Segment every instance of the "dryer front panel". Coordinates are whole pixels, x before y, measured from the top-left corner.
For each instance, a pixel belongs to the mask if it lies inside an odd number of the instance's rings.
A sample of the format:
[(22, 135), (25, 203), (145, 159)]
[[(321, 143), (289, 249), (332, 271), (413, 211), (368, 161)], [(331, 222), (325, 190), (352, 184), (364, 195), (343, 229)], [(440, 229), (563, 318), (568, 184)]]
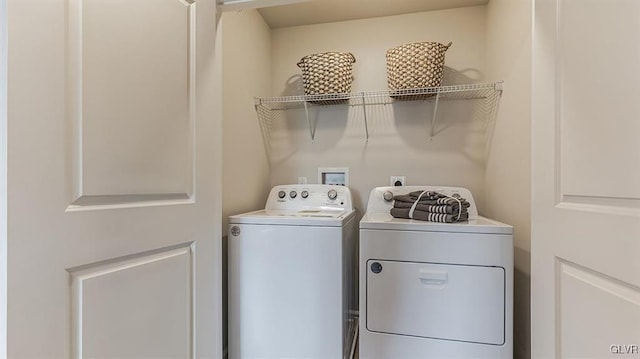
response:
[(370, 259), (367, 263), (366, 286), (366, 328), (370, 331), (398, 335), (495, 345), (503, 345), (505, 341), (505, 269), (500, 267), (380, 260)]

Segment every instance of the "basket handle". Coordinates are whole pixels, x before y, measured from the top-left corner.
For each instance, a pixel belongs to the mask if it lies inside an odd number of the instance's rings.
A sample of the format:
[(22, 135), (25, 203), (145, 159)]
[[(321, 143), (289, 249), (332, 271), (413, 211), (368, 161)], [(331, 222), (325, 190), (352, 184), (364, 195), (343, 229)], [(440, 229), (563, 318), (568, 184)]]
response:
[(452, 44), (451, 40), (446, 46), (445, 44), (446, 49), (448, 49)]
[(348, 54), (350, 55), (353, 61), (354, 64), (356, 61), (356, 60), (355, 56), (351, 53), (349, 52)]

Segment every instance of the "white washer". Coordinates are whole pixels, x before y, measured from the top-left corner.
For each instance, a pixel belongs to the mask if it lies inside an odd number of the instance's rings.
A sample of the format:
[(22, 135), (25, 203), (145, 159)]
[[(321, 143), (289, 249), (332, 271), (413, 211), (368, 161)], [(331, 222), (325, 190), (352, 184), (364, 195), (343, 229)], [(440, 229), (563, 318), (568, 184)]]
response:
[[(371, 191), (366, 212), (360, 223), (360, 335), (359, 350), (360, 358), (512, 358), (513, 346), (512, 336), (513, 304), (513, 270), (512, 227), (508, 225), (479, 216), (471, 193), (465, 188), (424, 186), (406, 186), (402, 187), (379, 187)], [(470, 202), (469, 221), (451, 224), (392, 218), (389, 212), (394, 201), (384, 200), (392, 195), (409, 193), (418, 190), (436, 191), (446, 195), (458, 194)]]
[(358, 231), (350, 190), (342, 186), (304, 184), (276, 186), (271, 190), (264, 210), (230, 217), (228, 256), (229, 260), (229, 355), (231, 359), (248, 358), (346, 358), (350, 356), (357, 327), (357, 267), (357, 237)]

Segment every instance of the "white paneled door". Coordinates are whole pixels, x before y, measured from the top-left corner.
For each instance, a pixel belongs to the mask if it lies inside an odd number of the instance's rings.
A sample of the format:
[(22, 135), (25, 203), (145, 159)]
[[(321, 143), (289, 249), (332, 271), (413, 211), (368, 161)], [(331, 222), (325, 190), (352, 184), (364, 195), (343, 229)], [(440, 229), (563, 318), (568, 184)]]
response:
[(222, 357), (221, 330), (220, 125), (218, 94), (219, 64), (215, 56), (217, 17), (215, 0), (0, 0), (6, 7), (8, 30), (7, 95), (7, 123), (0, 121), (8, 137), (7, 178), (7, 224), (0, 252), (7, 259), (1, 263), (0, 274), (6, 273), (6, 295), (0, 302), (6, 305), (6, 316), (1, 319), (7, 335), (0, 340), (0, 346), (9, 358), (214, 358)]
[(640, 100), (640, 3), (636, 0), (535, 0), (533, 87), (532, 272), (532, 357), (539, 358), (640, 358)]

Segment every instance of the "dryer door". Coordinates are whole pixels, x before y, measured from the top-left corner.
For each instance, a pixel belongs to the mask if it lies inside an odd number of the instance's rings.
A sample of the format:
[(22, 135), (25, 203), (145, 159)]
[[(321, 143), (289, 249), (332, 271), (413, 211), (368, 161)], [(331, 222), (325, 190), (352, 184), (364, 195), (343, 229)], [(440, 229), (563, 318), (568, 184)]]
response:
[(458, 265), (376, 260), (368, 260), (367, 265), (367, 273), (366, 328), (370, 331), (409, 336), (497, 345), (505, 344), (505, 269), (500, 267)]

